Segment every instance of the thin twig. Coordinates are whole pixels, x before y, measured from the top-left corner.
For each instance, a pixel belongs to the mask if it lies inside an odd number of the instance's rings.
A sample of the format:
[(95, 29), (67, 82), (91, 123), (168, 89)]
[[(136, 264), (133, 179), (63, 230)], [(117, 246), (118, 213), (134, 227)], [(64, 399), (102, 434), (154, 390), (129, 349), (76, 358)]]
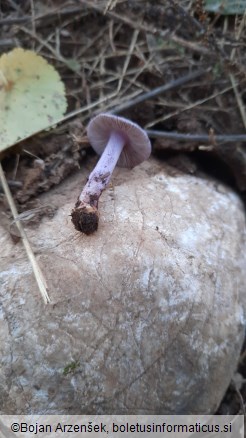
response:
[[(168, 39), (181, 46), (198, 53), (213, 56), (217, 56), (216, 52), (213, 54), (210, 50), (191, 41), (188, 41), (181, 38), (172, 33), (170, 30), (162, 30), (153, 26), (149, 26), (146, 22), (139, 22), (138, 20), (134, 21), (122, 14), (119, 14), (113, 11), (107, 11), (106, 15), (115, 20), (123, 23), (135, 29), (143, 31), (163, 38)], [(101, 7), (90, 0), (80, 0), (80, 4), (84, 5), (89, 9), (93, 9), (97, 11), (103, 15), (104, 11)]]
[(229, 76), (232, 86), (236, 100), (239, 110), (241, 117), (245, 128), (246, 130), (246, 115), (245, 106), (242, 99), (241, 95), (238, 88), (238, 84), (237, 83), (234, 75), (233, 74), (229, 74)]
[[(164, 138), (177, 140), (182, 141), (200, 142), (207, 143), (211, 143), (211, 135), (199, 134), (195, 134), (183, 133), (154, 130), (147, 130), (147, 134), (152, 138)], [(218, 143), (241, 142), (246, 142), (246, 135), (236, 134), (234, 135), (212, 135), (213, 142)]]
[(153, 126), (157, 124), (158, 123), (165, 121), (184, 112), (188, 110), (190, 110), (208, 101), (213, 99), (218, 96), (226, 93), (232, 89), (232, 86), (230, 86), (220, 91), (216, 92), (208, 97), (204, 98), (192, 103), (181, 109), (179, 109), (173, 112), (163, 116), (148, 123), (145, 127), (145, 129)]
[[(7, 180), (7, 183), (9, 187), (17, 188), (21, 188), (23, 187), (23, 183), (19, 181), (13, 180)], [(2, 185), (0, 181), (0, 190), (2, 193), (3, 189), (2, 191)]]
[(23, 244), (32, 267), (35, 278), (38, 285), (39, 290), (42, 296), (45, 303), (46, 304), (50, 302), (50, 299), (48, 293), (48, 289), (46, 281), (44, 276), (38, 264), (24, 229), (21, 223), (18, 219), (18, 212), (16, 208), (14, 200), (11, 193), (0, 162), (0, 177), (1, 183), (9, 205), (11, 211), (22, 239)]
[(0, 44), (0, 48), (5, 47), (14, 47), (18, 45), (17, 40), (16, 38), (7, 38), (9, 39), (5, 38), (7, 39), (1, 39)]
[(181, 86), (205, 74), (209, 71), (209, 69), (207, 70), (199, 70), (181, 77), (170, 82), (166, 84), (156, 88), (146, 93), (144, 93), (128, 102), (126, 102), (115, 107), (110, 111), (108, 111), (112, 114), (118, 113), (131, 107), (143, 102), (156, 96), (162, 93), (170, 90), (179, 86)]
[[(246, 115), (245, 106), (238, 88), (235, 77), (233, 73), (229, 74), (229, 78), (230, 78), (235, 96), (239, 109), (241, 116), (245, 128), (246, 130)], [(236, 35), (236, 40), (237, 42), (240, 38), (242, 33), (245, 26), (246, 20), (246, 10), (241, 21), (238, 31)], [(235, 58), (236, 52), (236, 48), (233, 48), (230, 58), (232, 62)]]
[(117, 92), (120, 92), (125, 75), (127, 71), (132, 54), (136, 44), (139, 33), (139, 31), (138, 30), (134, 30), (132, 37), (131, 43), (126, 57), (125, 60), (121, 75), (121, 76), (118, 83)]
[(36, 34), (36, 30), (35, 17), (35, 12), (34, 1), (32, 0), (30, 0), (31, 13), (31, 17), (32, 29), (33, 34)]
[[(59, 8), (51, 10), (47, 12), (41, 14), (34, 17), (35, 22), (41, 20), (43, 20), (45, 24), (46, 23), (48, 18), (58, 19), (59, 17), (69, 15), (75, 15), (84, 12), (84, 10), (82, 6), (74, 7), (68, 7), (64, 9), (61, 8), (64, 6), (59, 6)], [(26, 16), (18, 17), (10, 17), (4, 18), (0, 20), (0, 26), (7, 25), (20, 24), (32, 21), (32, 15), (24, 15)]]
[[(122, 96), (121, 99), (126, 101), (121, 104), (115, 106), (114, 101), (110, 102), (109, 98), (109, 104), (103, 109), (112, 114), (117, 114), (124, 110), (128, 109), (142, 102), (162, 93), (178, 86), (184, 85), (186, 83), (205, 73), (209, 72), (209, 70), (205, 70), (199, 71), (183, 76), (164, 85), (156, 88), (150, 91), (143, 93), (139, 90), (132, 94), (134, 97), (128, 96)], [(87, 107), (83, 107), (65, 116), (64, 120), (68, 120), (70, 118), (74, 117), (74, 116), (86, 111)], [(101, 107), (100, 110), (95, 110), (95, 115), (102, 111)], [(116, 97), (120, 97), (117, 95), (116, 93)], [(137, 94), (137, 98), (134, 94)], [(96, 107), (97, 105), (92, 104)], [(63, 120), (58, 121), (62, 122)], [(186, 110), (187, 108), (183, 109)]]
[(34, 33), (25, 27), (20, 27), (19, 29), (23, 32), (27, 34), (37, 41), (45, 47), (53, 54), (56, 59), (62, 63), (74, 73), (78, 73), (76, 68), (73, 67), (70, 63), (68, 59), (66, 59), (61, 55), (47, 42), (38, 37), (38, 35)]
[(116, 5), (118, 0), (108, 0), (108, 2), (105, 8), (104, 13), (105, 14), (106, 14), (108, 10), (112, 10)]
[(205, 29), (203, 27), (200, 22), (191, 15), (189, 13), (186, 9), (179, 4), (180, 2), (172, 0), (169, 0), (169, 1), (173, 6), (175, 8), (180, 12), (181, 16), (185, 16), (190, 22), (193, 25), (199, 30), (201, 34), (204, 33), (205, 33)]

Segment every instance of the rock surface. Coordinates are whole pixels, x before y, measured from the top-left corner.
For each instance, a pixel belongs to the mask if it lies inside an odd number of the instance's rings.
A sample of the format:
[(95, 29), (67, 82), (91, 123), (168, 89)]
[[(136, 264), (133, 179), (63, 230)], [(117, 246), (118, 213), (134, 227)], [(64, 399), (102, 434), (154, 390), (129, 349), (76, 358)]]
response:
[(88, 237), (75, 231), (70, 221), (69, 215), (88, 172), (80, 173), (41, 198), (43, 203), (59, 206), (54, 219), (43, 219), (38, 227), (26, 230), (48, 283), (52, 303), (44, 306), (21, 243), (14, 245), (5, 229), (0, 228), (1, 265), (0, 284), (1, 303), (0, 312), (0, 411), (7, 414), (21, 413), (126, 414), (206, 414), (215, 412), (235, 370), (244, 335), (245, 283), (244, 273), (246, 262), (244, 238), (245, 222), (243, 207), (236, 194), (220, 184), (180, 173), (173, 174), (163, 163), (151, 160), (133, 170), (117, 169), (111, 185), (101, 196), (99, 231)]

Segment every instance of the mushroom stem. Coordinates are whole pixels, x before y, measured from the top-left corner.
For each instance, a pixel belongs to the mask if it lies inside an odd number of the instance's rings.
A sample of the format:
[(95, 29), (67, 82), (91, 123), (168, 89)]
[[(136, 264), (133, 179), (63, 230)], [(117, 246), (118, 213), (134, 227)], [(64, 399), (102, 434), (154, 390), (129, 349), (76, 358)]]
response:
[(82, 191), (76, 204), (71, 214), (73, 224), (78, 231), (82, 231), (86, 234), (90, 234), (97, 230), (99, 218), (98, 207), (98, 201), (101, 194), (108, 184), (110, 180), (113, 171), (119, 158), (125, 143), (125, 139), (123, 135), (115, 131), (113, 131), (110, 136), (103, 153), (96, 166), (89, 176), (87, 183)]
[(87, 183), (81, 193), (79, 197), (80, 202), (89, 204), (93, 206), (97, 207), (99, 198), (102, 192), (107, 186), (109, 182), (114, 169), (116, 165), (125, 143), (125, 140), (123, 135), (113, 131), (110, 136), (108, 143), (96, 166), (90, 175)]

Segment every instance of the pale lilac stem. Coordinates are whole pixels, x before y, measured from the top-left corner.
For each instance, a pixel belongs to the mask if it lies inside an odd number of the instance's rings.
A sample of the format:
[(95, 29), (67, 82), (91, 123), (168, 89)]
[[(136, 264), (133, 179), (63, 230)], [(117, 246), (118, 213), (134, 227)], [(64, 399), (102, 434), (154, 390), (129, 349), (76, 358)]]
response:
[(112, 132), (106, 147), (98, 162), (96, 166), (90, 175), (88, 181), (80, 195), (79, 200), (82, 203), (86, 203), (97, 207), (99, 197), (108, 184), (110, 180), (111, 176), (116, 165), (125, 143), (125, 140), (123, 135), (116, 132)]

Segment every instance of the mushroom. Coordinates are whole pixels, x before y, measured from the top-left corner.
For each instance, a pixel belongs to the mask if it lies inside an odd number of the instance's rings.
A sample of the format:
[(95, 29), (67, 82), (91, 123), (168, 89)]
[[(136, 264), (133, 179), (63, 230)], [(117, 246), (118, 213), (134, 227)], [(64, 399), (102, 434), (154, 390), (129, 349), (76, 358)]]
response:
[(132, 168), (149, 158), (151, 151), (151, 144), (146, 132), (135, 123), (122, 117), (104, 113), (93, 118), (90, 122), (87, 128), (87, 134), (91, 144), (94, 149), (101, 157), (91, 173), (87, 182), (79, 197), (77, 202), (71, 213), (72, 221), (76, 230), (80, 231), (86, 234), (90, 234), (97, 230), (99, 218), (98, 205), (99, 198), (103, 190), (107, 187), (114, 169), (116, 165), (123, 167)]

